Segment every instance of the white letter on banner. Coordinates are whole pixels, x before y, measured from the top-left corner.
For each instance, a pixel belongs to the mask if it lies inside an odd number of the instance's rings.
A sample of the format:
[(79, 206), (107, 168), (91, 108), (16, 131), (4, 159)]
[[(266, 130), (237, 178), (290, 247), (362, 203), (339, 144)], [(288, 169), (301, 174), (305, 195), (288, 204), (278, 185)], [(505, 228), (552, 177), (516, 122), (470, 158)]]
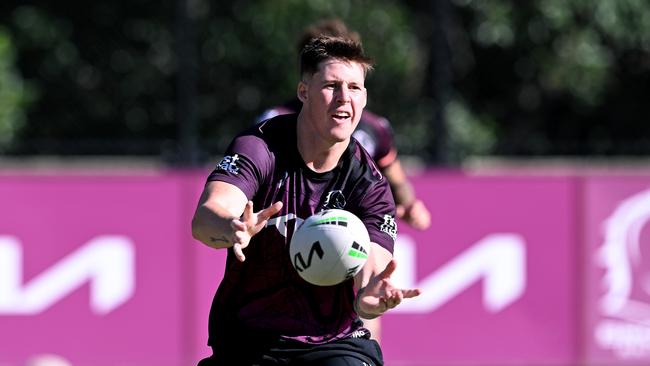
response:
[(525, 242), (521, 236), (514, 234), (490, 234), (418, 283), (416, 279), (416, 247), (412, 238), (402, 235), (398, 236), (398, 241), (395, 246), (395, 257), (398, 263), (393, 279), (399, 288), (421, 288), (423, 293), (415, 298), (405, 300), (397, 307), (390, 312), (395, 313), (425, 313), (432, 312), (475, 283), (483, 279), (483, 306), (490, 312), (497, 313), (523, 295), (526, 284), (526, 269)]
[(10, 236), (0, 236), (0, 315), (34, 315), (44, 311), (81, 286), (88, 280), (90, 284), (90, 306), (94, 313), (106, 314), (123, 304), (133, 295), (135, 287), (135, 250), (131, 240), (123, 236), (107, 235), (94, 238), (85, 245), (36, 276), (26, 284), (22, 285), (23, 263), (21, 245), (17, 238)]

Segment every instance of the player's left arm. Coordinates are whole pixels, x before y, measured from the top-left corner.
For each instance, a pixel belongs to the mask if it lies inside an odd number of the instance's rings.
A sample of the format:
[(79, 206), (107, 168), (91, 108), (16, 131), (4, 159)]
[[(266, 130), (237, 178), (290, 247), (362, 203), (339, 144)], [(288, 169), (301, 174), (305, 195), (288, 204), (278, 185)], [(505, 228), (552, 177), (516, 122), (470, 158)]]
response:
[(375, 243), (371, 243), (372, 246), (369, 258), (363, 268), (355, 278), (355, 285), (358, 290), (354, 305), (358, 315), (365, 319), (372, 319), (382, 315), (387, 311), (399, 305), (403, 299), (415, 297), (419, 295), (421, 291), (418, 289), (402, 289), (394, 286), (391, 277), (395, 270), (397, 265), (390, 252), (383, 247)]

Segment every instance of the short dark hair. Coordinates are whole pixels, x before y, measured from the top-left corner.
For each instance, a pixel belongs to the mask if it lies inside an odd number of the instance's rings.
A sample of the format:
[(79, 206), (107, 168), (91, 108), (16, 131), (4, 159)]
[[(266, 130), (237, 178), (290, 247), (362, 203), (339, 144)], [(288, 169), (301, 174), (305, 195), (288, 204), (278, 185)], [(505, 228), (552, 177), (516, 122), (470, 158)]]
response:
[(355, 62), (361, 64), (364, 70), (364, 75), (368, 73), (372, 69), (373, 65), (372, 59), (366, 56), (361, 43), (351, 39), (339, 37), (323, 36), (319, 36), (310, 40), (302, 49), (300, 55), (300, 73), (301, 77), (306, 74), (312, 75), (319, 71), (318, 68), (321, 62), (328, 59), (337, 59), (350, 62)]

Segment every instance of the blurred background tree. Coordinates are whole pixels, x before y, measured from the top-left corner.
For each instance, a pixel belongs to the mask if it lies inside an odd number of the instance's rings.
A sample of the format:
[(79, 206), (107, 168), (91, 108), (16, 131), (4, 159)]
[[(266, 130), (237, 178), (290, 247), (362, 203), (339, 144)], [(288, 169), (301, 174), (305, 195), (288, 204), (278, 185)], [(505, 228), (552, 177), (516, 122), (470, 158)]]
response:
[(304, 26), (324, 17), (339, 16), (362, 35), (367, 52), (377, 60), (376, 71), (369, 76), (369, 108), (387, 116), (393, 123), (401, 153), (422, 158), (426, 163), (456, 164), (471, 156), (563, 156), (646, 155), (650, 153), (649, 103), (645, 101), (650, 80), (650, 3), (643, 0), (594, 1), (580, 0), (545, 0), (522, 2), (511, 0), (448, 0), (408, 2), (393, 0), (284, 0), (241, 0), (235, 1), (179, 0), (161, 3), (148, 0), (117, 1), (99, 0), (72, 5), (43, 0), (0, 3), (0, 152), (12, 155), (134, 155), (159, 157), (165, 161), (192, 165), (215, 159), (235, 133), (250, 125), (259, 112), (294, 95), (297, 78), (296, 40)]
[(25, 111), (31, 99), (31, 90), (22, 78), (15, 65), (16, 51), (10, 36), (4, 27), (0, 27), (0, 152), (15, 138), (16, 132), (25, 124)]
[(650, 151), (650, 108), (645, 101), (650, 82), (650, 2), (639, 0), (601, 1), (577, 0), (550, 0), (526, 2), (499, 0), (457, 0), (456, 4), (462, 20), (462, 33), (466, 32), (472, 40), (469, 50), (471, 57), (464, 56), (465, 63), (472, 62), (456, 74), (455, 90), (471, 106), (472, 116), (480, 116), (497, 138), (491, 153), (503, 155), (647, 155)]

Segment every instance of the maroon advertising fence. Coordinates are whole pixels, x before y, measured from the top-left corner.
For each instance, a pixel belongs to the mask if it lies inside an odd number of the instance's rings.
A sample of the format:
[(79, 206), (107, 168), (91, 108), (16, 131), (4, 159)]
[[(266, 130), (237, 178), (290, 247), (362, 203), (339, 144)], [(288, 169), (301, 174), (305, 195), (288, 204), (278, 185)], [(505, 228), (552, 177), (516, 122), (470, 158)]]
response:
[[(422, 233), (400, 224), (395, 256), (399, 265), (394, 279), (405, 286), (419, 286), (424, 294), (408, 301), (383, 317), (382, 345), (387, 366), (460, 365), (641, 365), (650, 363), (650, 217), (650, 175), (618, 176), (553, 175), (548, 177), (507, 174), (474, 177), (460, 172), (429, 171), (413, 177), (415, 188), (432, 212), (432, 227)], [(192, 365), (211, 352), (207, 346), (207, 317), (212, 296), (224, 271), (225, 252), (209, 248), (191, 239), (190, 220), (205, 178), (205, 171), (151, 171), (139, 173), (0, 174), (0, 366), (21, 366)]]

